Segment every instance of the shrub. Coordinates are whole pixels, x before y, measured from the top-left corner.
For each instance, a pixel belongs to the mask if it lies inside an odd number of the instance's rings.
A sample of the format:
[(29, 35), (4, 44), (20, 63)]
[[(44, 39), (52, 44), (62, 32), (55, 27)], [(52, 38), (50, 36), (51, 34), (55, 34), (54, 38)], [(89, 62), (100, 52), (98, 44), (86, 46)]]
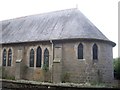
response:
[(115, 59), (114, 60), (114, 74), (115, 78), (120, 80), (120, 57)]
[(43, 69), (46, 73), (49, 69), (49, 68), (45, 63), (43, 66)]

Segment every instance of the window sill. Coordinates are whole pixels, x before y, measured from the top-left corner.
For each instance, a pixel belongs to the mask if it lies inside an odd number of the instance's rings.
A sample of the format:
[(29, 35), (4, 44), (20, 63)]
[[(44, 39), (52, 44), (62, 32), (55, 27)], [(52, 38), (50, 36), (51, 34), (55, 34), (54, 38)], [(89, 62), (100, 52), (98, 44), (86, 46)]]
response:
[(20, 63), (22, 60), (23, 59), (20, 59), (16, 60), (16, 63)]
[(36, 67), (34, 68), (38, 68), (42, 69), (42, 67)]
[(29, 66), (29, 68), (35, 68), (30, 66)]
[(85, 59), (77, 59), (80, 61), (85, 61)]
[(13, 67), (11, 66), (3, 66), (6, 67)]
[(93, 63), (97, 63), (98, 61), (98, 59), (93, 59)]
[(54, 61), (52, 62), (59, 63), (60, 63), (61, 59), (54, 59)]

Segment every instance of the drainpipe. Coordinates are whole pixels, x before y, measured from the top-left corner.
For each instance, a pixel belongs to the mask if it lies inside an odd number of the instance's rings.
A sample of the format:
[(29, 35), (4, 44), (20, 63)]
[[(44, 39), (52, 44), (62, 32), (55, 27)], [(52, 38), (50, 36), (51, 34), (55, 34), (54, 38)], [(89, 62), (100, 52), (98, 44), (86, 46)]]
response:
[(52, 59), (54, 59), (54, 45), (52, 40), (50, 40), (50, 42), (52, 45), (52, 52), (53, 56)]
[(53, 65), (54, 53), (54, 45), (52, 40), (50, 40), (50, 42), (52, 45), (52, 68), (51, 73), (52, 73), (51, 77), (51, 81), (53, 81)]

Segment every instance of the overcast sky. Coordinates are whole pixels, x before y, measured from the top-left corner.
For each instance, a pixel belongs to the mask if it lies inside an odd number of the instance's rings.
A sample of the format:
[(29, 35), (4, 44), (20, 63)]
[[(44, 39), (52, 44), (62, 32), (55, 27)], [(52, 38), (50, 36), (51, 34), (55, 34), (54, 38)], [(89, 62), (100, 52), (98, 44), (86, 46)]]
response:
[[(15, 18), (24, 16), (36, 14), (48, 12), (59, 10), (74, 8), (76, 8), (76, 7), (92, 22), (107, 38), (111, 40), (117, 44), (118, 44), (118, 1), (120, 1), (120, 0), (0, 0), (0, 21), (3, 20)], [(117, 46), (113, 48), (113, 56), (114, 58), (118, 57), (118, 45), (115, 45)]]

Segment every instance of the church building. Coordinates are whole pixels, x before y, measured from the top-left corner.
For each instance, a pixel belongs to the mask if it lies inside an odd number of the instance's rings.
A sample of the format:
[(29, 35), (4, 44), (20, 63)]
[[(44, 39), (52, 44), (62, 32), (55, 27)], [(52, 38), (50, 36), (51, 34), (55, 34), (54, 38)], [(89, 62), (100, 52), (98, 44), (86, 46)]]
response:
[(56, 83), (65, 82), (79, 83), (90, 82), (112, 82), (114, 78), (113, 67), (113, 48), (116, 44), (108, 39), (100, 30), (81, 13), (78, 9), (74, 8), (73, 9), (69, 9), (40, 14), (17, 18), (8, 20), (0, 21), (0, 33), (2, 37), (0, 39), (0, 68), (2, 68), (2, 78), (4, 79), (27, 80), (33, 80), (43, 82), (52, 82)]

